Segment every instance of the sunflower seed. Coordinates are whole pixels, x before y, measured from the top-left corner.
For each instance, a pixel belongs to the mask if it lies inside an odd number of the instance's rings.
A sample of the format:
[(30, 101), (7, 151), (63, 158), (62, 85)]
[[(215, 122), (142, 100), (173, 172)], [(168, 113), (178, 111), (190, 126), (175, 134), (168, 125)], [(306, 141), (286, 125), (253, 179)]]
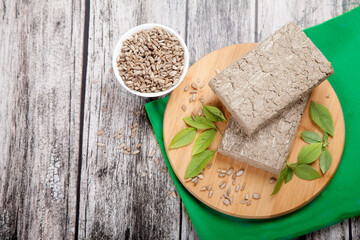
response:
[(232, 184), (233, 185), (237, 184), (236, 183), (236, 179), (233, 179)]
[(224, 200), (223, 198), (223, 202), (227, 207), (230, 203), (230, 201), (229, 200), (225, 198)]
[(227, 195), (230, 195), (231, 191), (231, 187), (230, 186), (227, 190)]
[(212, 163), (208, 164), (207, 168), (210, 169), (212, 167)]
[(194, 182), (195, 187), (199, 181), (199, 178), (196, 178), (196, 180)]
[(257, 199), (256, 200), (261, 198), (260, 194), (256, 193), (253, 194), (253, 199)]
[(189, 178), (185, 179), (185, 183), (186, 182), (192, 181), (192, 178)]
[(102, 130), (100, 130), (97, 132), (97, 136), (98, 134), (99, 136), (104, 134), (104, 131)]
[(178, 198), (177, 197), (177, 196), (176, 192), (172, 192), (172, 194), (171, 194), (174, 199)]
[(213, 191), (210, 191), (208, 197), (211, 198), (213, 194)]
[(123, 133), (125, 129), (123, 128), (121, 128), (119, 132), (119, 135), (123, 134)]
[(192, 101), (195, 101), (196, 97), (196, 96), (195, 92), (192, 96)]
[(198, 177), (196, 177), (192, 179), (192, 182), (196, 182), (194, 181), (198, 180)]
[(226, 176), (226, 174), (225, 173), (221, 173), (217, 176), (221, 177), (221, 178)]
[(269, 183), (272, 184), (276, 182), (278, 180), (276, 178), (272, 177), (271, 179), (270, 177)]
[(249, 206), (251, 205), (252, 201), (251, 200), (247, 202), (246, 205)]
[(185, 92), (189, 90), (189, 85), (186, 85), (184, 89)]
[(325, 98), (330, 98), (330, 94), (329, 94), (325, 96), (327, 97)]
[(154, 150), (152, 150), (149, 156), (152, 157), (155, 155), (156, 151)]
[(121, 145), (117, 148), (120, 149), (121, 149), (125, 147), (125, 143), (124, 143), (120, 144)]
[(99, 143), (98, 141), (97, 146), (101, 147), (105, 146), (105, 144), (100, 142)]
[(231, 197), (229, 198), (230, 204), (231, 206), (233, 202), (233, 198)]
[(204, 86), (204, 82), (201, 82), (199, 86), (199, 87), (201, 90)]
[(212, 185), (210, 185), (206, 187), (209, 192), (212, 188)]
[(216, 70), (215, 70), (217, 74), (221, 73), (221, 71), (220, 70), (216, 68)]
[(225, 188), (227, 184), (225, 183), (227, 182), (221, 182), (219, 186), (220, 190), (221, 189)]
[(130, 152), (131, 150), (130, 146), (127, 146), (126, 149), (126, 151)]
[(201, 174), (200, 174), (197, 176), (199, 179), (203, 179), (205, 177)]
[(233, 172), (233, 168), (231, 168), (227, 171), (227, 175), (230, 176)]
[(181, 107), (183, 111), (186, 111), (187, 109), (186, 105), (182, 105)]
[(204, 103), (204, 100), (201, 96), (200, 99), (201, 103), (205, 104)]
[(222, 171), (219, 167), (217, 170), (218, 173), (221, 173)]
[(193, 83), (191, 85), (192, 89), (193, 87), (196, 91), (198, 88), (197, 84)]
[(226, 170), (222, 170), (221, 173), (226, 174), (227, 171)]
[(125, 150), (122, 152), (127, 155), (131, 155), (129, 154), (131, 153)]
[(200, 190), (200, 191), (204, 191), (208, 189), (206, 187), (202, 187)]
[(225, 192), (224, 191), (223, 196), (228, 199), (229, 197), (227, 193)]
[(242, 170), (239, 170), (236, 174), (237, 177), (241, 176), (242, 174), (243, 176), (244, 170), (240, 169)]
[(239, 192), (240, 186), (241, 185), (237, 185), (235, 189), (235, 192)]
[(202, 108), (201, 107), (198, 113), (199, 116), (201, 116), (203, 112)]
[(199, 92), (196, 90), (190, 90), (190, 92), (191, 94)]
[(140, 143), (135, 147), (139, 149), (140, 148), (142, 144)]
[(193, 112), (191, 114), (192, 119), (195, 121), (195, 116)]
[(246, 185), (247, 184), (243, 184), (241, 188), (241, 192), (242, 191), (245, 189)]
[(241, 204), (245, 204), (246, 202), (246, 200), (241, 200), (240, 202)]
[(193, 99), (191, 96), (189, 99), (189, 103), (190, 103), (194, 100)]
[(146, 172), (142, 172), (141, 177), (145, 177), (147, 175)]
[(246, 193), (245, 198), (243, 199), (248, 200), (249, 198), (249, 193)]
[(157, 166), (159, 164), (159, 160), (156, 158), (154, 158), (154, 161)]
[(136, 150), (132, 152), (132, 155), (136, 155), (140, 153), (140, 151), (138, 150)]

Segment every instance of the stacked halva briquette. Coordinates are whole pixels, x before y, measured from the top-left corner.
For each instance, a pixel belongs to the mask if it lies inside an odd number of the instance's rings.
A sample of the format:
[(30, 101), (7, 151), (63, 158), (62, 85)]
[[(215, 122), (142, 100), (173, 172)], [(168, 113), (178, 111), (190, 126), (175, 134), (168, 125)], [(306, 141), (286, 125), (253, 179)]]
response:
[(299, 123), (310, 92), (333, 73), (332, 65), (299, 27), (293, 23), (289, 23), (280, 29), (222, 72), (209, 81), (209, 85), (227, 109), (232, 115), (229, 121), (221, 143), (218, 149), (219, 153), (226, 155), (249, 164), (253, 166), (275, 174), (279, 174), (287, 157), (289, 149)]

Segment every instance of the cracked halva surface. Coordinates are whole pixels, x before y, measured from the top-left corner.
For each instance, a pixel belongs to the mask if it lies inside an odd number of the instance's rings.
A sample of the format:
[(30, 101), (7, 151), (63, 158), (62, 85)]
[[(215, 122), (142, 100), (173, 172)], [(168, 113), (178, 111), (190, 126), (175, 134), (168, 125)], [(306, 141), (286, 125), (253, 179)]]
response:
[(277, 117), (271, 122), (255, 133), (250, 136), (244, 133), (244, 132), (237, 122), (231, 117), (229, 121), (221, 143), (217, 151), (222, 154), (247, 163), (255, 167), (272, 173), (278, 175), (281, 171), (286, 160), (295, 134), (307, 101), (307, 97), (303, 97), (290, 108), (285, 110), (281, 115)]
[(280, 114), (288, 107), (298, 101), (301, 97), (306, 96), (317, 86), (334, 72), (331, 64), (320, 51), (297, 25), (291, 22), (283, 27), (261, 43), (246, 55), (231, 65), (222, 72), (209, 81), (209, 85), (234, 118), (249, 136)]

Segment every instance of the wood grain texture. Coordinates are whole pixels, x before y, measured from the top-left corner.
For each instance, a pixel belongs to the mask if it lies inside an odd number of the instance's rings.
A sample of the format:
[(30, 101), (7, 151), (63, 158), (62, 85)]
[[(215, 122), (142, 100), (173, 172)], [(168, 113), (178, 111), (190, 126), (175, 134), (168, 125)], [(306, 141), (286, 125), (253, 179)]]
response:
[[(174, 198), (168, 191), (173, 191), (174, 187), (167, 171), (162, 157), (143, 106), (145, 102), (153, 99), (143, 99), (129, 94), (120, 86), (111, 70), (112, 51), (120, 37), (130, 28), (142, 23), (153, 22), (166, 25), (178, 31), (183, 38), (185, 34), (185, 1), (124, 1), (91, 1), (90, 12), (89, 55), (88, 62), (85, 107), (83, 154), (81, 177), (80, 217), (79, 226), (79, 238), (84, 239), (90, 238), (99, 239), (178, 239), (180, 234), (180, 200), (178, 196)], [(136, 149), (137, 144), (142, 143), (139, 155), (126, 155), (118, 147), (122, 142), (131, 147), (131, 152)], [(138, 130), (134, 138), (130, 137), (132, 133), (129, 125), (138, 124)], [(124, 127), (123, 135), (119, 140), (111, 136), (118, 132)], [(159, 159), (160, 163), (156, 164), (153, 157), (149, 156), (152, 150), (156, 150), (155, 157)], [(100, 136), (96, 133), (100, 130), (104, 130), (104, 134)], [(99, 146), (98, 143), (104, 143), (106, 146)]]
[[(212, 169), (204, 169), (204, 177), (197, 185), (192, 182), (185, 182), (184, 178), (186, 169), (191, 159), (191, 151), (193, 144), (177, 149), (167, 149), (173, 138), (180, 130), (187, 126), (181, 119), (199, 111), (201, 104), (199, 99), (202, 95), (206, 105), (217, 106), (223, 111), (227, 119), (231, 116), (207, 84), (216, 74), (216, 68), (222, 71), (228, 66), (251, 50), (257, 44), (238, 44), (216, 50), (205, 56), (192, 65), (183, 81), (176, 90), (172, 91), (164, 116), (164, 142), (169, 159), (175, 173), (184, 186), (198, 199), (205, 204), (223, 213), (242, 218), (269, 218), (283, 215), (293, 211), (305, 205), (318, 195), (330, 181), (336, 170), (341, 159), (345, 138), (345, 127), (343, 115), (339, 100), (328, 81), (324, 82), (314, 89), (311, 94), (293, 141), (289, 156), (289, 163), (297, 162), (297, 157), (301, 148), (307, 145), (301, 138), (300, 133), (304, 131), (315, 131), (321, 134), (319, 128), (312, 122), (309, 112), (310, 101), (322, 104), (328, 108), (334, 120), (334, 136), (329, 143), (328, 148), (332, 155), (332, 164), (327, 173), (322, 178), (311, 181), (304, 181), (296, 177), (290, 182), (282, 187), (278, 194), (271, 196), (275, 184), (269, 184), (270, 177), (277, 177), (272, 174), (253, 167), (249, 165), (218, 153), (212, 158)], [(196, 83), (196, 78), (205, 83), (205, 87), (199, 90), (196, 102), (189, 103), (188, 99), (192, 95), (183, 90), (187, 84)], [(217, 177), (219, 169), (231, 169), (237, 170), (244, 169), (244, 175), (236, 178), (236, 185), (231, 184), (232, 180), (231, 175), (223, 178)], [(248, 192), (251, 197), (253, 193), (261, 193), (261, 199), (257, 201), (251, 198), (252, 206), (241, 205), (240, 202)], [(223, 194), (229, 187), (234, 203), (228, 206), (222, 203)], [(217, 148), (221, 141), (221, 135), (217, 133), (209, 149), (213, 150)], [(203, 186), (213, 186), (213, 197), (209, 198), (208, 191), (199, 191)], [(237, 184), (247, 184), (244, 191), (234, 192)], [(226, 123), (217, 123), (217, 128), (223, 133), (226, 127)], [(221, 182), (226, 182), (228, 186), (224, 190), (219, 189)], [(179, 111), (184, 103), (187, 107), (187, 111)], [(313, 164), (314, 168), (319, 171), (319, 164)]]
[(0, 239), (69, 239), (74, 237), (75, 225), (77, 165), (79, 137), (79, 123), (82, 43), (84, 7), (81, 1), (32, 1), (2, 1), (0, 8), (0, 40), (1, 44), (0, 53), (1, 66), (0, 71), (0, 185)]

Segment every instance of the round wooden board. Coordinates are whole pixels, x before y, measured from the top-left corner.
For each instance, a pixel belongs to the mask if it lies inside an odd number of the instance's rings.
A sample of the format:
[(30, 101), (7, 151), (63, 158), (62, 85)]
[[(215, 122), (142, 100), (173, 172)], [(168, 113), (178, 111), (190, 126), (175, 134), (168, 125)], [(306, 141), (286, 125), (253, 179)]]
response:
[[(224, 112), (227, 119), (231, 116), (206, 83), (216, 74), (216, 69), (222, 70), (241, 57), (258, 44), (255, 43), (233, 45), (219, 49), (205, 56), (192, 65), (180, 86), (172, 92), (164, 116), (164, 128), (163, 135), (167, 153), (171, 164), (178, 178), (187, 189), (191, 193), (199, 200), (210, 207), (228, 215), (244, 218), (268, 218), (280, 216), (300, 208), (313, 199), (324, 189), (333, 176), (341, 160), (345, 139), (345, 127), (342, 109), (336, 94), (327, 80), (312, 91), (309, 100), (322, 104), (329, 109), (334, 121), (334, 138), (329, 138), (328, 148), (332, 155), (332, 166), (325, 175), (319, 179), (311, 181), (299, 180), (295, 175), (289, 183), (283, 185), (277, 195), (271, 196), (275, 185), (268, 182), (274, 175), (217, 153), (211, 161), (213, 167), (204, 169), (204, 178), (195, 185), (191, 181), (185, 182), (184, 177), (186, 168), (191, 159), (191, 152), (193, 144), (177, 149), (167, 149), (172, 139), (180, 130), (186, 127), (183, 118), (197, 113), (201, 107), (200, 96), (205, 100), (205, 104), (216, 106)], [(289, 161), (296, 162), (299, 151), (306, 144), (300, 137), (300, 133), (305, 130), (310, 130), (322, 134), (319, 128), (312, 122), (309, 112), (309, 101), (303, 115), (292, 145)], [(232, 167), (236, 170), (244, 169), (244, 174), (236, 179), (236, 186), (232, 185), (232, 177), (218, 178), (217, 169), (228, 169)], [(196, 101), (189, 103), (190, 93), (184, 91), (185, 86), (192, 83), (197, 83), (198, 79), (206, 85), (196, 95)], [(232, 205), (227, 206), (222, 203), (223, 193), (231, 186)], [(221, 141), (221, 135), (217, 133), (215, 138), (209, 149), (216, 149)], [(248, 192), (253, 203), (249, 206), (239, 203), (245, 196)], [(208, 191), (200, 191), (201, 187), (212, 185), (213, 195), (210, 199)], [(247, 186), (243, 191), (235, 192), (235, 188), (238, 184)], [(253, 193), (261, 193), (261, 200), (255, 200), (251, 198)], [(227, 122), (216, 125), (223, 133)], [(223, 181), (227, 182), (226, 189), (220, 189), (218, 184)], [(312, 166), (320, 172), (318, 160)], [(188, 108), (185, 112), (180, 108), (183, 104)]]

